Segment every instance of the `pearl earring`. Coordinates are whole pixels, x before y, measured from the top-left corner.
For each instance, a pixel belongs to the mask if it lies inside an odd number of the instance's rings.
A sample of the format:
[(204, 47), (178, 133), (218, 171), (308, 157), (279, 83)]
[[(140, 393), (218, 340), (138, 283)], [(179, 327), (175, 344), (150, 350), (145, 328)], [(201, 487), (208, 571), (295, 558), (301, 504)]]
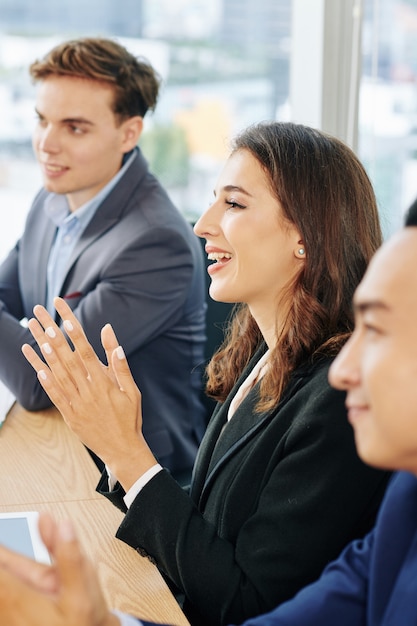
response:
[(298, 250), (298, 254), (301, 256), (302, 256), (306, 253), (305, 252), (304, 248), (299, 248)]

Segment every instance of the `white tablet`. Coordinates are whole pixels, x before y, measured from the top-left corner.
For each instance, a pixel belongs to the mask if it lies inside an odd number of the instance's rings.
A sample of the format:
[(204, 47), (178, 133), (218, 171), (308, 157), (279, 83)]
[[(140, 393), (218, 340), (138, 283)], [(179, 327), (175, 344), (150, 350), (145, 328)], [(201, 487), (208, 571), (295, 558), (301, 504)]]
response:
[(40, 536), (38, 526), (38, 512), (28, 511), (26, 512), (0, 513), (0, 543), (9, 548), (15, 551), (25, 555), (40, 562), (49, 564), (51, 561), (49, 554)]

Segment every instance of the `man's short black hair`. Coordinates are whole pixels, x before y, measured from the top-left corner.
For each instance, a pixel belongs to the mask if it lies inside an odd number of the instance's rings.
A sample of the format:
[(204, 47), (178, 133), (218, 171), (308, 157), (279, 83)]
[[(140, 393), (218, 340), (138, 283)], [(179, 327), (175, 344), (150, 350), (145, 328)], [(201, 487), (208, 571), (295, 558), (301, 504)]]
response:
[(408, 209), (405, 216), (405, 225), (406, 227), (411, 226), (417, 226), (417, 198), (416, 198)]

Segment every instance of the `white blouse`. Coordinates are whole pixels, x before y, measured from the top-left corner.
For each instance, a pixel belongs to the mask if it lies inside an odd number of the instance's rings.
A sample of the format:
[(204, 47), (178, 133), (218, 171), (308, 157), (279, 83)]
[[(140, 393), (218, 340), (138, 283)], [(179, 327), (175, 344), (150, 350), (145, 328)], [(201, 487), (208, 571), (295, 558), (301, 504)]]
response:
[(266, 350), (268, 351), (262, 356), (249, 375), (240, 386), (230, 404), (227, 417), (229, 422), (237, 408), (256, 383), (260, 380), (267, 370), (269, 366), (268, 360), (270, 356), (270, 350)]

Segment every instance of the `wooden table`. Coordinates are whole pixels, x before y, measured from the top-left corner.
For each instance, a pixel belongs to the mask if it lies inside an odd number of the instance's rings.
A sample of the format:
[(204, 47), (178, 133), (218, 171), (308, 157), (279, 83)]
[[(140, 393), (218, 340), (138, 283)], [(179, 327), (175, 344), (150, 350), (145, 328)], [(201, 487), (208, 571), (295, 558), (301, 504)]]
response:
[(66, 425), (59, 413), (54, 409), (38, 412), (27, 412), (15, 403), (0, 430), (0, 512), (33, 510), (37, 511), (48, 510), (56, 519), (71, 518), (85, 551), (95, 564), (109, 606), (150, 621), (167, 623), (177, 626), (187, 626), (188, 622), (156, 567), (114, 536), (123, 516), (110, 502), (95, 492), (99, 472), (87, 451)]

